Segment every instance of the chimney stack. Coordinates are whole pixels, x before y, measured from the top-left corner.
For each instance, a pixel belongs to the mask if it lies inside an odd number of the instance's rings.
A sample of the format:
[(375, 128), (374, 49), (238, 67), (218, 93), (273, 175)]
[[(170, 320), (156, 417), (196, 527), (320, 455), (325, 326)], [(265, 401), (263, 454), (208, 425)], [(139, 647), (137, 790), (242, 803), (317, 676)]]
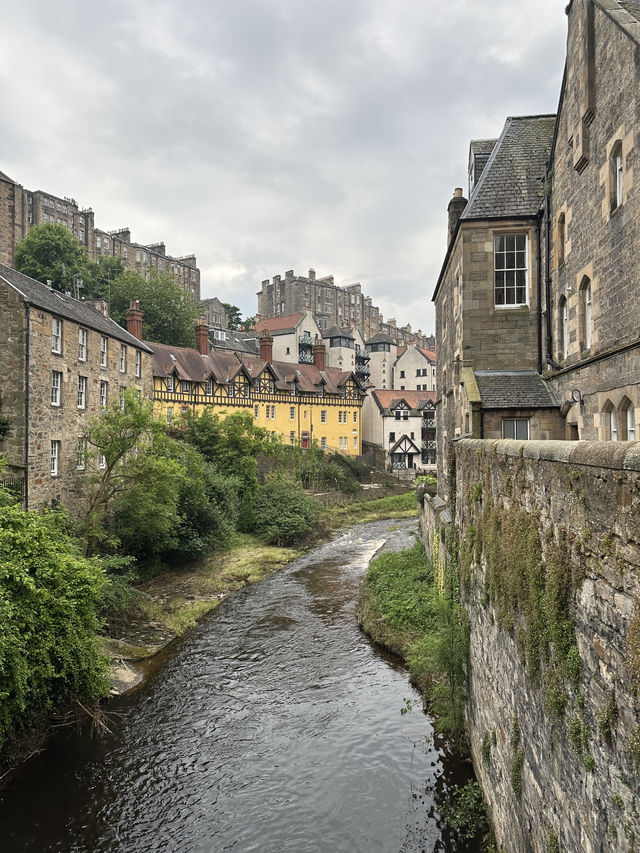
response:
[(195, 327), (196, 345), (198, 352), (203, 356), (207, 356), (209, 353), (209, 326), (204, 322), (204, 318), (201, 318), (199, 324)]
[(132, 335), (139, 340), (142, 340), (142, 325), (143, 313), (140, 309), (138, 300), (130, 300), (130, 308), (125, 312), (127, 328), (127, 331)]
[(273, 339), (269, 331), (265, 330), (260, 337), (259, 341), (260, 351), (260, 357), (262, 360), (270, 363), (273, 359)]
[(447, 244), (448, 246), (456, 227), (457, 223), (465, 209), (468, 201), (463, 196), (463, 192), (462, 188), (455, 188), (453, 196), (448, 206), (448, 235)]
[(314, 364), (318, 370), (325, 370), (326, 349), (323, 343), (319, 340), (317, 340), (313, 347), (313, 354)]

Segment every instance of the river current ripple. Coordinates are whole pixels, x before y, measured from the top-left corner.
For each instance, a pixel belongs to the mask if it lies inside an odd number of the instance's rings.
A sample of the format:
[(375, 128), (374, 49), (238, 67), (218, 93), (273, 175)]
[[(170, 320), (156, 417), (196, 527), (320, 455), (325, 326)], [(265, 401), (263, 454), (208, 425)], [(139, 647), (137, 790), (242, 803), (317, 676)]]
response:
[(44, 753), (23, 766), (0, 797), (0, 846), (3, 851), (62, 851), (70, 853), (219, 852), (302, 853), (412, 853), (460, 849), (445, 844), (431, 797), (453, 771), (444, 752), (433, 745), (430, 719), (417, 709), (402, 716), (404, 699), (418, 699), (399, 663), (375, 649), (359, 629), (354, 615), (358, 589), (367, 564), (380, 547), (399, 549), (413, 544), (416, 523), (384, 521), (359, 526), (310, 552), (264, 582), (234, 594), (172, 650), (165, 665), (139, 688), (110, 705), (114, 733), (101, 739), (66, 734), (55, 739)]

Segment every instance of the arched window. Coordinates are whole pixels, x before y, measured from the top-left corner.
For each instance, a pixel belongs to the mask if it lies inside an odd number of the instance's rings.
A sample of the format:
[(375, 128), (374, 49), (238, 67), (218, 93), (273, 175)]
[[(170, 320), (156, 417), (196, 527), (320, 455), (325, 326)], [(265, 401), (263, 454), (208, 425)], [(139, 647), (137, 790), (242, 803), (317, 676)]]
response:
[(586, 350), (591, 347), (592, 339), (592, 297), (591, 282), (589, 278), (585, 276), (581, 283), (579, 292), (580, 300), (580, 332), (581, 350)]
[(565, 214), (562, 212), (558, 218), (557, 229), (557, 239), (558, 243), (557, 250), (557, 258), (558, 268), (565, 263), (565, 249), (566, 233)]
[(607, 400), (603, 408), (603, 418), (604, 436), (605, 440), (616, 441), (618, 440), (617, 416), (616, 410), (610, 400)]
[(627, 436), (627, 440), (632, 441), (636, 441), (636, 432), (635, 411), (634, 406), (630, 404), (627, 409), (626, 412)]
[(559, 304), (559, 354), (561, 360), (566, 360), (568, 353), (568, 344), (569, 340), (568, 329), (568, 304), (565, 296), (564, 295), (560, 297)]
[(622, 145), (619, 139), (614, 145), (611, 153), (610, 162), (610, 180), (611, 202), (611, 211), (613, 211), (623, 203), (623, 166)]
[(636, 441), (635, 409), (631, 401), (626, 395), (622, 400), (619, 406), (621, 431), (622, 432), (621, 439), (629, 441)]

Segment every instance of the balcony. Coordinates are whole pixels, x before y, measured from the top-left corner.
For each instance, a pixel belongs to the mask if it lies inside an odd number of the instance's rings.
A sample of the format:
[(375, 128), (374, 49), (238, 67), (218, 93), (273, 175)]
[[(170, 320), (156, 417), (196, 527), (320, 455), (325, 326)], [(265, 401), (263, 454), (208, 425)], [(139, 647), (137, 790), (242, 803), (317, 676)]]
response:
[(423, 421), (423, 428), (431, 429), (435, 429), (436, 427), (436, 420), (431, 418), (424, 418)]
[(298, 361), (301, 363), (313, 364), (314, 362), (313, 354), (302, 349), (299, 349), (299, 357)]
[(365, 350), (356, 345), (355, 350), (355, 355), (356, 361), (361, 361), (365, 362), (370, 360), (370, 354)]
[(305, 347), (309, 346), (309, 347), (313, 346), (314, 340), (310, 335), (306, 334), (299, 335), (299, 345)]
[(360, 376), (368, 377), (371, 372), (369, 366), (365, 364), (355, 364), (355, 373)]

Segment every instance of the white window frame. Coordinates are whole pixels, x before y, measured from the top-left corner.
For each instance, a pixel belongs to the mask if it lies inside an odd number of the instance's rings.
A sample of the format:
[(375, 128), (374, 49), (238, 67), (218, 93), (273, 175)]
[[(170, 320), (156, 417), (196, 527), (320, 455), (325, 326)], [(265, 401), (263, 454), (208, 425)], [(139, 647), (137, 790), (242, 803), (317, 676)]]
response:
[(275, 409), (275, 405), (271, 405), (271, 419), (274, 420), (276, 416)]
[(86, 409), (87, 395), (87, 377), (78, 375), (77, 392), (77, 408), (82, 410)]
[(561, 304), (561, 324), (562, 346), (561, 358), (564, 360), (568, 357), (568, 341), (569, 337), (568, 318), (568, 303), (565, 297)]
[[(517, 440), (530, 440), (530, 418), (502, 418), (502, 426), (501, 430), (502, 438), (511, 438)], [(526, 436), (518, 436), (519, 427), (521, 428), (523, 424), (526, 425)], [(512, 431), (507, 427), (508, 423), (513, 425), (513, 436), (505, 435), (505, 432)]]
[(98, 455), (98, 469), (102, 469), (106, 468), (106, 458), (105, 454), (101, 453), (99, 454)]
[(104, 410), (107, 406), (108, 398), (108, 382), (105, 380), (100, 380), (100, 408)]
[(325, 410), (321, 410), (320, 415), (320, 419), (322, 424), (326, 424), (327, 422), (327, 411)]
[(78, 360), (84, 362), (87, 360), (87, 330), (79, 326), (78, 333)]
[(208, 396), (213, 396), (213, 380), (209, 379), (205, 381), (205, 395)]
[(357, 435), (353, 437), (354, 449), (356, 449), (357, 451), (358, 445), (358, 437)]
[(610, 441), (618, 441), (617, 413), (615, 408), (612, 408), (609, 413)]
[(85, 470), (86, 464), (86, 439), (80, 436), (77, 440), (76, 449), (76, 470)]
[(51, 377), (51, 405), (55, 407), (60, 407), (61, 403), (62, 381), (62, 372), (53, 370)]
[(100, 367), (107, 367), (108, 361), (108, 338), (105, 336), (101, 336), (100, 353)]
[(592, 344), (592, 298), (591, 281), (589, 281), (584, 288), (584, 299), (585, 321), (585, 349), (590, 349)]
[(321, 437), (321, 448), (322, 450), (326, 450), (327, 448), (327, 438), (325, 437)]
[[(494, 234), (493, 258), (494, 264), (494, 308), (500, 310), (518, 308), (528, 305), (528, 234), (524, 232), (507, 232)], [(514, 290), (514, 301), (507, 301), (507, 292), (510, 288)], [(516, 285), (516, 279), (519, 273), (524, 273), (524, 283)], [(517, 289), (524, 289), (524, 300), (520, 301), (517, 298)], [(524, 238), (524, 249), (516, 249), (518, 238)], [(496, 299), (499, 289), (504, 293), (504, 301), (500, 302)], [(514, 272), (513, 284), (508, 284), (508, 272)], [(514, 240), (514, 249), (506, 248), (506, 241)], [(524, 257), (524, 265), (519, 264), (517, 256), (520, 252)], [(512, 265), (507, 266), (511, 254), (516, 255)], [(505, 241), (505, 248), (499, 250), (498, 245), (501, 240)], [(501, 279), (502, 283), (498, 284), (500, 274), (505, 274)]]
[(169, 375), (167, 378), (167, 392), (170, 393), (174, 393), (175, 389), (174, 375)]
[(173, 419), (174, 407), (172, 406), (167, 406), (166, 417), (167, 423), (171, 423)]
[(127, 352), (127, 348), (125, 344), (120, 344), (120, 352), (119, 367), (120, 373), (126, 373)]
[(124, 414), (125, 408), (125, 393), (127, 389), (127, 386), (122, 386), (122, 384), (119, 388), (119, 392), (120, 412)]
[(50, 460), (51, 476), (55, 477), (59, 475), (59, 470), (60, 448), (61, 444), (60, 440), (51, 440), (50, 445), (51, 448), (50, 453)]
[(295, 408), (296, 407), (292, 406), (290, 408), (290, 420), (295, 420)]
[(52, 329), (51, 352), (57, 354), (62, 354), (62, 320), (52, 316)]
[(141, 378), (142, 359), (142, 355), (140, 350), (136, 350), (135, 373), (135, 378)]
[(254, 417), (256, 420), (259, 416), (259, 406), (260, 405), (256, 404), (254, 406)]

